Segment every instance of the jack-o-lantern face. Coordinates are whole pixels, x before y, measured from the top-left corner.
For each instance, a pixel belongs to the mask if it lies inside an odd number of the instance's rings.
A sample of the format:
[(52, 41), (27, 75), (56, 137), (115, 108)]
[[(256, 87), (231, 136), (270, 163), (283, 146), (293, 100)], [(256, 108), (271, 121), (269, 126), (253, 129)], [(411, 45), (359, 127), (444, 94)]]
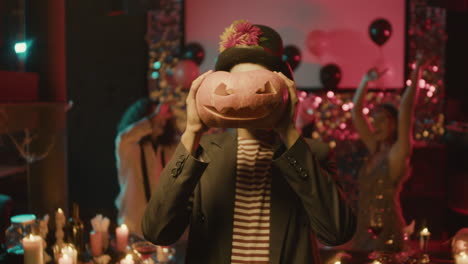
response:
[(196, 103), (198, 113), (201, 119), (208, 127), (255, 128), (273, 128), (282, 116), (287, 105), (288, 99), (288, 89), (286, 84), (282, 78), (276, 74), (267, 70), (260, 69), (251, 71), (229, 73), (229, 72), (220, 71), (212, 73), (205, 77), (196, 95)]

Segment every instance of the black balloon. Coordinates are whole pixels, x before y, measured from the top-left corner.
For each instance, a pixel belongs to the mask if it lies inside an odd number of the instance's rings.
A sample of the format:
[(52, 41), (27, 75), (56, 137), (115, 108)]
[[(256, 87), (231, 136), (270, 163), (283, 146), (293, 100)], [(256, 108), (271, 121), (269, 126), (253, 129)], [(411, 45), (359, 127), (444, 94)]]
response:
[(202, 46), (198, 43), (189, 43), (184, 47), (182, 55), (183, 59), (188, 59), (193, 61), (198, 65), (200, 65), (203, 61), (205, 56), (205, 52)]
[(341, 80), (341, 76), (342, 76), (340, 67), (338, 65), (334, 64), (327, 64), (320, 69), (320, 80), (324, 88), (328, 90), (335, 90)]
[(300, 50), (296, 46), (292, 45), (287, 45), (289, 46), (284, 47), (283, 52), (283, 61), (287, 62), (290, 66), (292, 70), (295, 70), (297, 67), (301, 62), (302, 58)]
[(369, 34), (372, 41), (379, 46), (381, 46), (386, 43), (389, 38), (391, 37), (392, 33), (392, 27), (390, 23), (390, 22), (385, 19), (380, 18), (375, 20), (370, 24), (369, 29)]

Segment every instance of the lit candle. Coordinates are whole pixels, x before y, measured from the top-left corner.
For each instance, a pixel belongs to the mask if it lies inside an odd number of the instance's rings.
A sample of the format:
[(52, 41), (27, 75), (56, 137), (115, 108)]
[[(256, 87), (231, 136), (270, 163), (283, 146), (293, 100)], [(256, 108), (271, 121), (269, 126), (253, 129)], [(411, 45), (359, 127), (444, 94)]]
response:
[(134, 264), (134, 261), (132, 255), (128, 254), (127, 254), (125, 258), (120, 261), (120, 264)]
[(421, 236), (430, 236), (431, 233), (429, 231), (427, 227), (426, 227), (422, 229), (420, 233)]
[(468, 255), (464, 252), (460, 252), (460, 253), (455, 255), (455, 264), (468, 264)]
[(64, 234), (63, 232), (63, 228), (65, 224), (65, 217), (63, 212), (61, 208), (59, 208), (55, 214), (56, 233), (55, 233), (57, 244), (60, 245), (63, 243)]
[(24, 251), (24, 264), (43, 264), (43, 244), (42, 239), (40, 236), (36, 236), (31, 234), (30, 235), (22, 239), (22, 243)]
[(59, 258), (58, 263), (59, 264), (73, 264), (73, 258), (66, 254), (64, 254)]
[(102, 238), (102, 234), (101, 232), (91, 231), (90, 234), (90, 242), (91, 252), (93, 256), (98, 256), (102, 255), (103, 249), (102, 242), (103, 242)]
[(128, 244), (128, 241), (129, 231), (126, 225), (124, 224), (120, 225), (122, 226), (116, 228), (116, 245), (117, 251), (122, 252), (125, 250)]
[(69, 256), (73, 264), (77, 264), (77, 250), (71, 246), (70, 247), (70, 244), (61, 249), (62, 255), (62, 256), (66, 255)]
[(420, 249), (424, 252), (426, 252), (427, 251), (428, 241), (431, 233), (429, 231), (427, 227), (426, 227), (422, 229), (420, 233)]
[(57, 224), (57, 226), (61, 226), (63, 227), (65, 223), (65, 218), (63, 210), (60, 208), (59, 207), (55, 215), (56, 226)]

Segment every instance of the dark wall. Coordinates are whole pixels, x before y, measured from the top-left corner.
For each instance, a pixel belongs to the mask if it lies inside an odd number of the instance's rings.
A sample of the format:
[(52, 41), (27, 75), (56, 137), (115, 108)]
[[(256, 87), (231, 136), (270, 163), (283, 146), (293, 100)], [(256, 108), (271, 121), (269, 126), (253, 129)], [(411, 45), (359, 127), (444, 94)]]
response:
[(66, 31), (67, 37), (67, 75), (68, 99), (73, 101), (74, 105), (68, 116), (69, 201), (79, 203), (85, 216), (103, 213), (112, 216), (115, 212), (113, 202), (118, 192), (118, 188), (114, 154), (114, 139), (116, 135), (116, 126), (125, 109), (136, 99), (146, 95), (147, 46), (144, 39), (146, 31), (146, 18), (144, 14), (128, 16), (129, 15), (111, 16), (106, 15), (111, 11), (111, 1), (79, 0), (69, 0), (66, 7), (67, 23)]
[(18, 8), (18, 1), (8, 0), (2, 0), (0, 3), (0, 70), (4, 70), (11, 71), (17, 70), (17, 60), (16, 55), (14, 52), (14, 44), (16, 41), (17, 33), (20, 29), (18, 15), (15, 15), (13, 11)]
[(446, 108), (447, 120), (454, 121), (468, 122), (468, 107), (466, 107), (466, 102), (468, 102), (468, 77), (467, 73), (468, 49), (468, 39), (466, 34), (468, 29), (468, 10), (448, 10), (447, 15), (447, 33), (448, 35), (446, 53), (446, 96), (447, 106)]

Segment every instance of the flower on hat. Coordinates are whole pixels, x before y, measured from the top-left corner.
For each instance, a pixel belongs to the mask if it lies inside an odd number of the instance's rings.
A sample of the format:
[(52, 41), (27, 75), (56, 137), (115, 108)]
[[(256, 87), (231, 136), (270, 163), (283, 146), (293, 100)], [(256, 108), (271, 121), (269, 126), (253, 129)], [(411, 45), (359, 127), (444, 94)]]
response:
[(259, 27), (253, 25), (249, 22), (244, 20), (236, 20), (227, 28), (225, 30), (220, 37), (219, 49), (220, 53), (227, 49), (232, 47), (253, 46), (258, 46), (260, 41), (263, 41), (264, 39), (259, 37), (262, 33)]

